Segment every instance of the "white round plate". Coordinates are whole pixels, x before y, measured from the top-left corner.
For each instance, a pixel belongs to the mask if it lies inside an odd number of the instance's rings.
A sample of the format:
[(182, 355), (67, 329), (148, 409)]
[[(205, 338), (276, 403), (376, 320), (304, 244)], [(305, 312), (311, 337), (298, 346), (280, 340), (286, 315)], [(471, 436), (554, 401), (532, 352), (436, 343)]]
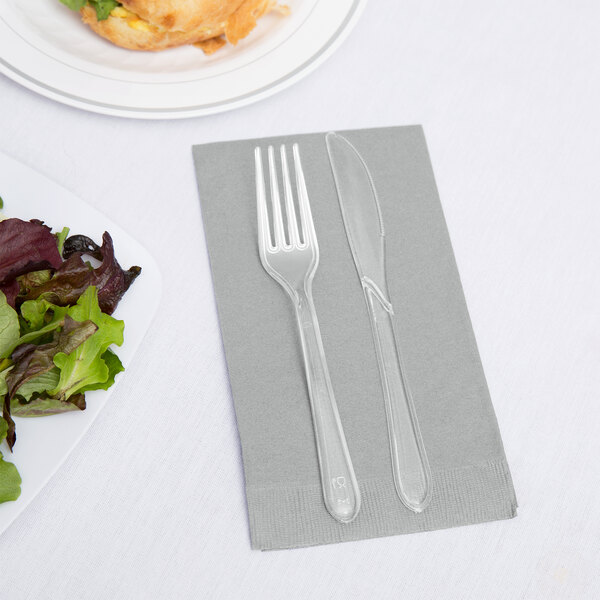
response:
[(209, 57), (192, 45), (156, 53), (131, 51), (119, 48), (99, 37), (81, 22), (78, 14), (68, 9), (57, 0), (4, 0), (0, 17), (0, 71), (31, 90), (63, 103), (94, 112), (119, 116), (150, 119), (179, 118), (212, 114), (248, 104), (275, 93), (299, 80), (333, 53), (357, 21), (367, 0), (281, 0), (290, 6), (292, 12), (286, 17), (271, 13), (260, 19), (255, 30), (235, 47), (228, 45)]

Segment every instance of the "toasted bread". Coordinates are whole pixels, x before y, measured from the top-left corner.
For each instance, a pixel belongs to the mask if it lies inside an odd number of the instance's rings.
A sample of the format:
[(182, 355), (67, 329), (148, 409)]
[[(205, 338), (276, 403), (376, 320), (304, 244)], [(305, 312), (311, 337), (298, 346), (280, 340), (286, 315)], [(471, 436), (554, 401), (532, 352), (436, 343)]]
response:
[(128, 49), (158, 51), (182, 45), (195, 44), (209, 54), (225, 44), (223, 36), (234, 45), (254, 28), (259, 17), (275, 8), (282, 12), (286, 11), (287, 7), (277, 6), (277, 0), (121, 0), (122, 6), (113, 10), (107, 19), (98, 22), (96, 11), (88, 5), (81, 9), (82, 18), (96, 33), (117, 45)]

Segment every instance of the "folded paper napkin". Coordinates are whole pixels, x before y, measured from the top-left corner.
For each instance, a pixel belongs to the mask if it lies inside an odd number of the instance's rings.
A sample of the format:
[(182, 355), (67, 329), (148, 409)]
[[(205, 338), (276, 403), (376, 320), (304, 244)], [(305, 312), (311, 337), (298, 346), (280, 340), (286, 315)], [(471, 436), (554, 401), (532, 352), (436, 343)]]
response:
[[(381, 205), (386, 232), (387, 272), (400, 346), (432, 471), (433, 501), (420, 515), (405, 509), (394, 489), (383, 396), (369, 317), (344, 228), (323, 133), (209, 144), (193, 147), (199, 191), (221, 327), (242, 448), (252, 548), (265, 549), (289, 548), (436, 529), (509, 518), (516, 515), (516, 497), (467, 310), (421, 127), (412, 126), (340, 132), (357, 148), (371, 172)], [(291, 144), (298, 141), (320, 249), (320, 262), (312, 288), (334, 392), (362, 496), (361, 512), (351, 524), (341, 524), (328, 515), (322, 497), (317, 456), (300, 344), (292, 303), (282, 288), (264, 271), (258, 255), (254, 157), (254, 147), (287, 144), (291, 157)]]

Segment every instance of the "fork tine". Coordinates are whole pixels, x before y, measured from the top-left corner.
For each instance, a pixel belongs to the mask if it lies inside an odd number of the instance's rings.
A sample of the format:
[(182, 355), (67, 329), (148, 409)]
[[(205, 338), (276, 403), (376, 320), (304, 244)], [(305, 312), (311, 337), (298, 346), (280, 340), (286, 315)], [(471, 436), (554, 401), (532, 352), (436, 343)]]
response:
[(261, 253), (272, 247), (266, 200), (266, 195), (263, 170), (261, 149), (257, 146), (255, 149), (255, 162), (256, 184), (257, 209), (258, 223), (258, 239)]
[(270, 183), (272, 207), (275, 244), (275, 247), (280, 249), (285, 246), (285, 242), (283, 220), (281, 206), (277, 173), (275, 162), (273, 145), (268, 147), (268, 155), (270, 178)]
[(293, 153), (296, 178), (296, 182), (303, 234), (304, 245), (312, 244), (316, 245), (317, 241), (307, 190), (300, 158), (298, 143), (293, 144)]
[(280, 150), (283, 176), (285, 201), (287, 218), (289, 240), (290, 246), (294, 247), (300, 245), (300, 239), (298, 227), (291, 184), (286, 150), (285, 145), (281, 145)]

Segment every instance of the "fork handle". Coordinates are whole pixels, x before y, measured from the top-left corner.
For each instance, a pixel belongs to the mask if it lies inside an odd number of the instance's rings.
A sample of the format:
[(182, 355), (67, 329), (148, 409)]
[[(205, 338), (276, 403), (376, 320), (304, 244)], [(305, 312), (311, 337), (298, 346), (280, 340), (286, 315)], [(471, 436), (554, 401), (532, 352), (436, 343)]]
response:
[(338, 411), (328, 370), (315, 309), (311, 293), (303, 290), (296, 296), (296, 310), (302, 346), (312, 414), (325, 505), (330, 514), (341, 523), (350, 523), (359, 512), (361, 499), (359, 490)]

